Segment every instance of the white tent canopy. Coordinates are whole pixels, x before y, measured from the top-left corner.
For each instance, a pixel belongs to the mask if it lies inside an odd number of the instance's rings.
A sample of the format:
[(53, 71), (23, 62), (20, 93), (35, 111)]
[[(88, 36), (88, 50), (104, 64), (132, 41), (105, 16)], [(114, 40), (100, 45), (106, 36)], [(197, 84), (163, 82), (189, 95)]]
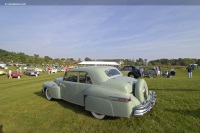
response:
[(81, 65), (96, 65), (105, 66), (103, 65), (108, 66), (119, 66), (119, 64), (115, 62), (110, 62), (96, 61), (84, 61), (78, 64)]

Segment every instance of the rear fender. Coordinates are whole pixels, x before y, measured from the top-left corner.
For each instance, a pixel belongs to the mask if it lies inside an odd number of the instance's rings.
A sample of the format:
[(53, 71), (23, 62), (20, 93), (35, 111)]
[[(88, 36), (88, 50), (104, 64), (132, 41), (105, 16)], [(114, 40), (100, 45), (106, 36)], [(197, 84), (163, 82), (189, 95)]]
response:
[(88, 88), (85, 92), (85, 108), (86, 110), (102, 114), (110, 116), (115, 116), (119, 107), (119, 103), (123, 103), (122, 102), (114, 101), (113, 98), (121, 96), (122, 97), (126, 97), (126, 95), (122, 93), (115, 90), (102, 87), (90, 87), (92, 88)]
[(85, 109), (89, 111), (92, 111), (93, 112), (102, 114), (110, 116), (114, 116), (113, 109), (111, 102), (109, 100), (97, 97), (91, 96), (86, 96), (85, 101)]

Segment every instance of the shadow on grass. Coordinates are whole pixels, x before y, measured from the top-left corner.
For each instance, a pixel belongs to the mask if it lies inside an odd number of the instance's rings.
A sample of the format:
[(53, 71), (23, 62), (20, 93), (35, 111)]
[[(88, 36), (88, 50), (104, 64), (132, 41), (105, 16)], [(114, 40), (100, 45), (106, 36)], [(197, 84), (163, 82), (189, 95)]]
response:
[[(63, 107), (67, 109), (69, 109), (76, 113), (84, 115), (89, 117), (94, 118), (90, 112), (86, 110), (85, 111), (85, 107), (74, 104), (60, 99), (54, 99), (56, 100), (52, 100), (58, 103)], [(46, 99), (43, 93), (41, 91), (39, 92), (35, 92), (34, 94), (43, 98)], [(106, 117), (106, 118), (102, 120), (114, 120), (118, 118), (116, 117)]]
[(0, 125), (0, 133), (3, 133), (3, 125)]
[(194, 117), (195, 118), (200, 119), (200, 115), (199, 111), (200, 113), (200, 108), (196, 110), (179, 110), (171, 109), (167, 109), (165, 110), (173, 113), (180, 113), (180, 114), (185, 116), (185, 115)]
[[(71, 110), (75, 112), (76, 113), (82, 114), (87, 116), (91, 116), (90, 113), (91, 112), (86, 111), (84, 107), (82, 106), (77, 105), (60, 99), (54, 99), (53, 101), (57, 102), (58, 103), (63, 107)], [(37, 92), (33, 93), (36, 94), (36, 95), (41, 97), (45, 99), (46, 99), (43, 93), (41, 92)]]
[(188, 89), (153, 89), (153, 88), (150, 90), (161, 91), (200, 91), (200, 90)]

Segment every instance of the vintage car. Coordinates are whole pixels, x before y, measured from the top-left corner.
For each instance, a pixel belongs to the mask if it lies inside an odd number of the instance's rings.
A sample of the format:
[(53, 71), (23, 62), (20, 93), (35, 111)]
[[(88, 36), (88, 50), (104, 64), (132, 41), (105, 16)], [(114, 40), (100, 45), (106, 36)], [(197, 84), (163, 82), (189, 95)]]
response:
[(66, 70), (66, 68), (58, 68), (58, 70), (56, 71), (61, 72), (65, 72)]
[(123, 75), (126, 76), (136, 78), (138, 78), (142, 76), (143, 71), (140, 67), (136, 66), (125, 66), (120, 70)]
[(11, 76), (13, 78), (21, 78), (22, 74), (16, 71), (12, 71)]
[(51, 75), (53, 73), (57, 73), (57, 69), (55, 68), (51, 68), (50, 71)]
[(26, 75), (33, 76), (38, 76), (39, 74), (39, 72), (33, 68), (28, 68), (24, 70), (24, 74)]
[(106, 116), (123, 117), (129, 118), (133, 116), (141, 116), (151, 110), (156, 101), (156, 96), (155, 92), (148, 90), (148, 86), (144, 79), (137, 79), (125, 76), (122, 75), (122, 74), (117, 68), (108, 66), (92, 66), (90, 67), (85, 67), (72, 69), (65, 72), (64, 77), (57, 77), (54, 81), (50, 81), (43, 83), (42, 91), (47, 99), (47, 100), (58, 99), (62, 99), (69, 102), (85, 107), (85, 110), (90, 111), (94, 117), (98, 119), (102, 119)]
[(0, 61), (0, 68), (5, 69), (5, 67), (8, 66), (4, 63), (1, 63)]
[(0, 71), (0, 75), (6, 75), (7, 73), (5, 71), (1, 70)]
[(33, 68), (37, 71), (40, 72), (44, 71), (40, 68)]
[(156, 71), (154, 68), (145, 68), (143, 72), (143, 75), (149, 77), (149, 78), (153, 78), (157, 76)]

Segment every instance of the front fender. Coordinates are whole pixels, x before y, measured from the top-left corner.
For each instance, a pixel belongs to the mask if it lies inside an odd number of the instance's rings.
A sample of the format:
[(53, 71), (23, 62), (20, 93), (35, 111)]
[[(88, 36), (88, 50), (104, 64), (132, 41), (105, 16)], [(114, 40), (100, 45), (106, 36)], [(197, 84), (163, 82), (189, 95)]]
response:
[(44, 93), (47, 88), (49, 89), (49, 93), (52, 98), (57, 99), (61, 99), (61, 93), (60, 86), (54, 82), (52, 81), (48, 82), (45, 82), (43, 85), (43, 91)]

